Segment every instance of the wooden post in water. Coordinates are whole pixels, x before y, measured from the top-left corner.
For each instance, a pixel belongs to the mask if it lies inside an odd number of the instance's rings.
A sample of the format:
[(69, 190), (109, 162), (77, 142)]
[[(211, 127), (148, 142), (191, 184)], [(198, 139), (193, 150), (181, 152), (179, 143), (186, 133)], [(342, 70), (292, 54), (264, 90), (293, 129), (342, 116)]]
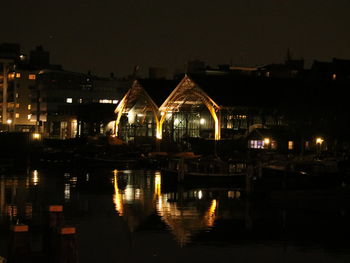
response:
[(57, 252), (56, 253), (56, 263), (78, 263), (78, 252), (76, 238), (76, 228), (74, 227), (61, 227), (58, 231), (58, 242), (56, 245)]
[(64, 222), (63, 207), (62, 205), (50, 205), (48, 208), (48, 227), (51, 229), (57, 228), (63, 225)]
[(64, 224), (63, 205), (50, 205), (48, 208), (48, 212), (46, 220), (46, 227), (43, 240), (44, 240), (43, 247), (47, 260), (47, 262), (54, 262), (56, 256), (55, 254), (57, 243), (58, 236), (57, 233), (58, 229)]
[(29, 262), (30, 254), (30, 240), (28, 230), (28, 225), (23, 224), (19, 224), (17, 225), (12, 225), (10, 230), (11, 230), (9, 242), (8, 261), (6, 262), (11, 263), (20, 263)]

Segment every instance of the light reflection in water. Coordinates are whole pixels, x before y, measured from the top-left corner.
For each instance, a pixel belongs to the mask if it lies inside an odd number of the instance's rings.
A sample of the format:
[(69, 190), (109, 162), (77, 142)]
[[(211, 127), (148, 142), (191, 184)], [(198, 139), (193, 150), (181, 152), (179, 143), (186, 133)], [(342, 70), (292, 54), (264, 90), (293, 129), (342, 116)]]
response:
[[(0, 220), (2, 228), (9, 219), (13, 221), (27, 219), (32, 222), (38, 218), (44, 203), (54, 200), (69, 201), (69, 208), (65, 212), (73, 211), (73, 217), (76, 211), (96, 211), (96, 205), (103, 216), (105, 211), (110, 212), (112, 199), (114, 204), (113, 208), (126, 222), (132, 235), (130, 235), (132, 245), (140, 241), (140, 237), (147, 242), (152, 250), (154, 245), (151, 241), (163, 241), (164, 235), (171, 236), (182, 246), (192, 242), (197, 245), (183, 251), (187, 253), (194, 247), (195, 251), (192, 257), (198, 257), (198, 248), (211, 249), (215, 246), (223, 244), (238, 253), (248, 247), (253, 247), (252, 252), (256, 252), (254, 248), (256, 244), (272, 247), (271, 252), (280, 253), (281, 248), (288, 257), (294, 251), (307, 241), (306, 248), (316, 251), (315, 246), (319, 247), (319, 255), (325, 256), (325, 248), (334, 252), (336, 247), (345, 250), (335, 252), (339, 258), (341, 253), (346, 253), (347, 260), (350, 256), (350, 243), (348, 237), (350, 230), (348, 222), (350, 217), (348, 205), (341, 203), (339, 207), (327, 207), (321, 212), (313, 212), (305, 213), (309, 208), (302, 203), (298, 202), (302, 209), (297, 209), (293, 204), (289, 207), (284, 204), (271, 205), (263, 200), (256, 202), (242, 198), (240, 190), (234, 189), (201, 188), (188, 190), (169, 186), (163, 175), (159, 173), (153, 173), (133, 172), (126, 175), (121, 171), (106, 171), (107, 178), (100, 176), (108, 186), (108, 198), (106, 207), (99, 206), (106, 203), (105, 196), (97, 202), (88, 202), (97, 195), (87, 193), (76, 198), (75, 194), (86, 186), (99, 187), (94, 185), (96, 177), (91, 173), (89, 184), (85, 184), (85, 173), (78, 175), (70, 174), (62, 181), (62, 173), (59, 174), (60, 182), (50, 174), (46, 174), (38, 170), (38, 183), (40, 187), (34, 186), (34, 172), (27, 173), (22, 177), (0, 177)], [(135, 194), (127, 201), (123, 191), (129, 186)], [(86, 216), (91, 222), (92, 226), (96, 222), (90, 213), (79, 213), (79, 219)], [(215, 256), (219, 262), (230, 261), (234, 256), (229, 259), (221, 260), (220, 249)], [(72, 185), (76, 180), (80, 183), (74, 189)], [(331, 257), (330, 262), (348, 262), (348, 260), (334, 261)], [(60, 189), (54, 193), (46, 189)], [(316, 262), (316, 260), (305, 260), (299, 262)], [(86, 230), (85, 235), (90, 237), (90, 231)], [(109, 192), (111, 187), (115, 187), (113, 193)], [(309, 255), (310, 250), (305, 254), (302, 249), (302, 255)], [(257, 260), (245, 260), (245, 262), (254, 262)], [(121, 238), (117, 233), (116, 238)], [(132, 250), (136, 251), (135, 245)]]
[(71, 197), (71, 185), (69, 183), (65, 183), (64, 192), (64, 197), (65, 201), (69, 201)]
[(158, 170), (155, 174), (155, 186), (154, 190), (155, 188), (154, 193), (156, 197), (157, 197), (161, 195), (161, 175), (159, 171)]
[(34, 186), (38, 185), (39, 181), (39, 174), (37, 170), (34, 170), (33, 173), (32, 181), (34, 185)]
[[(164, 222), (174, 235), (177, 241), (183, 246), (190, 241), (192, 236), (200, 231), (212, 228), (215, 222), (218, 203), (216, 199), (206, 199), (203, 190), (195, 190), (188, 192), (184, 192), (176, 194), (162, 193), (162, 180), (160, 172), (155, 172), (153, 180), (146, 176), (145, 180), (142, 179), (144, 175), (136, 174), (129, 174), (131, 184), (127, 184), (123, 191), (119, 186), (118, 181), (119, 172), (116, 170), (112, 171), (114, 175), (112, 180), (114, 185), (114, 190), (113, 201), (115, 208), (119, 215), (122, 215), (127, 222), (131, 230), (136, 228), (137, 224), (142, 224), (142, 218), (147, 218), (147, 216), (155, 213), (159, 215)], [(155, 183), (153, 188), (146, 188), (150, 179)], [(147, 194), (140, 199), (142, 191), (147, 191), (154, 192)], [(197, 207), (194, 202), (202, 201), (200, 207)], [(153, 196), (153, 200), (147, 200), (147, 196)], [(141, 184), (141, 189), (137, 187)], [(202, 207), (207, 207), (204, 211)], [(135, 219), (136, 215), (140, 219)], [(137, 209), (137, 215), (134, 213)], [(180, 201), (181, 197), (184, 201)], [(142, 188), (142, 181), (144, 184)], [(175, 195), (178, 197), (174, 199)]]
[(114, 190), (113, 201), (115, 208), (116, 211), (121, 215), (123, 215), (123, 209), (122, 196), (119, 190), (118, 183), (118, 171), (116, 170), (113, 171), (114, 176), (113, 178)]
[(202, 199), (203, 195), (201, 190), (199, 190), (198, 193), (198, 199)]
[(17, 213), (18, 209), (17, 210), (17, 205), (15, 205), (11, 204), (13, 205), (8, 205), (7, 208), (7, 214), (10, 219), (11, 220), (15, 219), (17, 217)]
[(77, 184), (78, 179), (76, 178), (78, 177), (74, 176), (70, 179), (71, 187), (75, 188)]

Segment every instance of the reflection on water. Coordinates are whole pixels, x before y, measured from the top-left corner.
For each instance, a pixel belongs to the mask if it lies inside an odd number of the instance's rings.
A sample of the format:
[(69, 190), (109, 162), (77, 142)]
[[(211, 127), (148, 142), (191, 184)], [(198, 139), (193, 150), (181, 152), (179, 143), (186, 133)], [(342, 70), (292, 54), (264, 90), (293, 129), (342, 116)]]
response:
[[(30, 225), (39, 222), (45, 208), (49, 204), (64, 204), (67, 217), (78, 223), (86, 218), (94, 219), (106, 216), (110, 211), (127, 225), (127, 230), (134, 239), (140, 233), (147, 233), (155, 240), (154, 229), (173, 238), (181, 249), (187, 248), (194, 244), (211, 247), (220, 246), (229, 246), (243, 248), (250, 244), (267, 246), (274, 251), (277, 247), (290, 248), (299, 247), (306, 251), (331, 251), (340, 257), (338, 262), (343, 262), (342, 256), (350, 257), (350, 228), (349, 203), (345, 200), (324, 199), (320, 202), (305, 202), (291, 199), (285, 202), (271, 199), (251, 201), (243, 198), (240, 188), (195, 188), (189, 189), (179, 186), (170, 186), (164, 187), (161, 172), (146, 171), (114, 170), (48, 172), (33, 170), (24, 175), (12, 176), (1, 176), (0, 181), (0, 229), (3, 233), (10, 222), (20, 221)], [(100, 196), (108, 196), (102, 203), (94, 203)], [(4, 253), (4, 248), (0, 247), (0, 255)]]
[(114, 193), (112, 197), (115, 209), (119, 215), (123, 216), (132, 231), (138, 227), (146, 217), (152, 214), (157, 214), (172, 232), (180, 244), (183, 245), (191, 241), (191, 236), (203, 230), (207, 230), (214, 225), (218, 202), (210, 196), (204, 196), (203, 190), (195, 190), (187, 192), (184, 191), (171, 193), (161, 193), (161, 173), (157, 172), (150, 174), (143, 175), (114, 170), (113, 175)]

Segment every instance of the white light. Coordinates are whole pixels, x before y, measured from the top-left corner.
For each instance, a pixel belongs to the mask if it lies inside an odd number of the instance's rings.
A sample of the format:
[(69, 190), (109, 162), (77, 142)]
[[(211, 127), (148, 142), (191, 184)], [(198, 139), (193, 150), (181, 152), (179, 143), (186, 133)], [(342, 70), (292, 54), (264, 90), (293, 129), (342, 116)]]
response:
[(66, 102), (68, 103), (72, 103), (73, 101), (73, 99), (71, 98), (66, 98)]
[(101, 99), (100, 98), (99, 103), (106, 104), (112, 104), (112, 100), (106, 99)]
[(7, 124), (11, 124), (12, 123), (12, 119), (8, 119), (7, 122)]
[(39, 182), (39, 175), (37, 170), (34, 170), (33, 173), (33, 179), (32, 180), (34, 185), (37, 185)]
[(179, 120), (177, 119), (174, 120), (174, 125), (178, 125), (179, 124)]
[(114, 104), (118, 104), (119, 101), (117, 100), (113, 100), (112, 104), (113, 103)]
[(202, 199), (202, 195), (203, 196), (201, 189), (199, 192), (198, 190), (198, 199)]
[(201, 125), (205, 124), (205, 119), (203, 118), (200, 119), (200, 123)]
[(70, 199), (71, 189), (69, 188), (71, 188), (69, 183), (66, 183), (64, 189), (64, 199), (67, 201), (71, 200)]

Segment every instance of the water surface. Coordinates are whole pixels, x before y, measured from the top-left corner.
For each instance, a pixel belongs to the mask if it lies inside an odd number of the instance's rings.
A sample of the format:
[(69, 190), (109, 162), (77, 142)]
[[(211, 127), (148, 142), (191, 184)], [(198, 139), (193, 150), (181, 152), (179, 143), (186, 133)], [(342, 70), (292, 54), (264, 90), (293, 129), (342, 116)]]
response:
[(347, 202), (328, 198), (305, 200), (298, 198), (281, 201), (273, 198), (264, 198), (252, 201), (245, 198), (241, 187), (214, 187), (209, 185), (199, 188), (194, 185), (190, 188), (167, 184), (163, 174), (156, 171), (110, 170), (106, 169), (86, 170), (82, 169), (76, 170), (68, 169), (32, 170), (16, 175), (1, 175), (0, 183), (0, 256), (7, 256), (8, 225), (17, 221), (28, 224), (31, 230), (32, 250), (41, 252), (42, 246), (41, 227), (48, 205), (63, 204), (66, 225), (76, 226), (80, 262), (244, 262), (350, 262), (350, 225), (349, 206)]

